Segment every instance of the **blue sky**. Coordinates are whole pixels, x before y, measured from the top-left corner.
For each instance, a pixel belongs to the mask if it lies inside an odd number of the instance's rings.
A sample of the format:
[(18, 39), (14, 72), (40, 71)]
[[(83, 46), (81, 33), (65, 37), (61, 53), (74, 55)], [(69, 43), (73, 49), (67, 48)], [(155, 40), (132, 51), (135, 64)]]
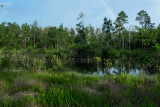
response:
[(82, 12), (86, 15), (85, 16), (84, 21), (86, 26), (90, 24), (94, 26), (95, 27), (101, 27), (103, 23), (103, 19), (106, 15), (107, 18), (113, 19), (112, 18), (108, 11), (108, 8), (110, 8), (115, 16), (122, 10), (126, 12), (126, 13), (129, 17), (129, 24), (126, 26), (133, 25), (138, 25), (138, 24), (135, 20), (136, 17), (138, 12), (143, 9), (143, 10), (148, 11), (147, 12), (151, 17), (152, 22), (156, 23), (157, 26), (160, 22), (160, 0), (105, 0), (103, 1), (107, 2), (108, 7), (105, 6), (102, 2), (102, 0), (0, 0), (0, 3), (4, 4), (4, 8), (0, 7), (0, 23), (5, 21), (6, 22), (16, 22), (19, 24), (27, 23), (32, 24), (33, 21), (36, 20), (40, 23), (38, 24), (43, 27), (48, 26), (58, 26), (63, 23), (64, 27), (71, 27), (75, 28), (76, 27), (76, 23), (78, 23), (77, 18), (79, 13)]

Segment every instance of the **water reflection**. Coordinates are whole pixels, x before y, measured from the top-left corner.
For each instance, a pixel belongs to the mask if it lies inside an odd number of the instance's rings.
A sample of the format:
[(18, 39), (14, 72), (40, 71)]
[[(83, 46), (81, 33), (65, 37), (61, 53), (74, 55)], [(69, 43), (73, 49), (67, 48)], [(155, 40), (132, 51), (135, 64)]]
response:
[(75, 71), (86, 74), (101, 75), (111, 74), (120, 75), (120, 74), (125, 72), (132, 75), (144, 75), (142, 74), (149, 75), (155, 75), (157, 73), (156, 70), (155, 65), (147, 64), (146, 65), (142, 62), (139, 60), (133, 59), (127, 60), (129, 59), (117, 59), (115, 60), (111, 60), (112, 64), (113, 65), (109, 68), (106, 68), (103, 63), (103, 62), (97, 66), (96, 64), (92, 63), (93, 64), (81, 63), (76, 63), (71, 66), (69, 66), (67, 65), (66, 67), (73, 71)]
[[(119, 58), (121, 59), (111, 60), (112, 64), (113, 65), (109, 68), (106, 68), (103, 62), (98, 64), (96, 62), (92, 61), (89, 62), (84, 60), (82, 61), (81, 59), (81, 61), (73, 59), (71, 60), (63, 60), (62, 62), (63, 68), (60, 70), (65, 71), (72, 71), (79, 72), (84, 74), (99, 75), (113, 74), (120, 75), (120, 74), (125, 72), (132, 75), (141, 75), (145, 74), (150, 75), (154, 75), (157, 73), (156, 70), (155, 65), (148, 64), (144, 64), (142, 61), (134, 59), (125, 59)], [(37, 55), (31, 54), (33, 55), (16, 54), (15, 55), (9, 56), (0, 55), (0, 61), (1, 63), (0, 68), (3, 69), (15, 70), (24, 71), (30, 71), (32, 66), (36, 63), (37, 59), (41, 60), (44, 64), (43, 66), (47, 69), (49, 69), (53, 67), (53, 62), (52, 55), (43, 55), (41, 54)]]

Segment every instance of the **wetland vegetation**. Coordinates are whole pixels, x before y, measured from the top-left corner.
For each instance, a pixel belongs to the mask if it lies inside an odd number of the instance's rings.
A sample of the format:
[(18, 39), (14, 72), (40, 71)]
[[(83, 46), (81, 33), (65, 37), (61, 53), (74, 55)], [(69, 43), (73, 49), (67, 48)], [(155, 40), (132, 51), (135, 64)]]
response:
[(113, 24), (110, 19), (104, 18), (103, 28), (94, 28), (92, 25), (84, 26), (83, 19), (84, 15), (82, 12), (78, 18), (78, 23), (76, 29), (64, 27), (61, 25), (58, 27), (47, 27), (43, 28), (39, 26), (37, 20), (31, 25), (26, 23), (20, 26), (16, 23), (4, 22), (0, 24), (0, 102), (0, 106), (9, 107), (7, 106), (13, 107), (17, 106), (22, 107), (43, 106), (48, 107), (61, 106), (82, 106), (80, 107), (89, 106), (93, 107), (110, 106), (160, 106), (160, 76), (159, 72), (160, 70), (159, 66), (160, 40), (160, 25), (155, 27), (146, 11), (142, 10), (137, 15), (136, 20), (140, 23), (141, 27), (138, 26), (126, 28), (124, 24), (128, 23), (128, 17), (124, 11), (121, 11)]

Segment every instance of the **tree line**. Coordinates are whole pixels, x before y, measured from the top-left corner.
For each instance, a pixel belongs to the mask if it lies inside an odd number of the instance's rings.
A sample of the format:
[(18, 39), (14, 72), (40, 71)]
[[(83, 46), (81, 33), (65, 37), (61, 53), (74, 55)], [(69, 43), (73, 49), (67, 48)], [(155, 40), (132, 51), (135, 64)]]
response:
[(80, 13), (77, 19), (79, 23), (76, 25), (76, 29), (64, 27), (62, 23), (59, 27), (52, 26), (54, 27), (47, 27), (43, 28), (39, 25), (37, 21), (35, 21), (30, 25), (26, 23), (21, 25), (21, 26), (15, 22), (11, 23), (4, 22), (0, 24), (0, 46), (2, 51), (12, 51), (31, 52), (35, 52), (46, 53), (46, 52), (50, 53), (54, 53), (60, 56), (64, 57), (68, 56), (73, 57), (82, 57), (86, 58), (101, 57), (107, 57), (106, 55), (112, 50), (128, 50), (130, 51), (139, 49), (140, 50), (151, 50), (155, 49), (155, 45), (160, 43), (160, 25), (157, 27), (154, 26), (155, 24), (151, 22), (151, 19), (147, 12), (143, 10), (136, 14), (138, 16), (134, 19), (140, 23), (140, 27), (136, 26), (131, 26), (126, 28), (125, 26), (128, 22), (128, 18), (127, 14), (123, 11), (121, 11), (115, 21), (114, 23), (109, 19), (105, 17), (101, 28), (95, 28), (91, 25), (87, 26), (84, 26), (83, 17), (84, 19), (84, 14)]

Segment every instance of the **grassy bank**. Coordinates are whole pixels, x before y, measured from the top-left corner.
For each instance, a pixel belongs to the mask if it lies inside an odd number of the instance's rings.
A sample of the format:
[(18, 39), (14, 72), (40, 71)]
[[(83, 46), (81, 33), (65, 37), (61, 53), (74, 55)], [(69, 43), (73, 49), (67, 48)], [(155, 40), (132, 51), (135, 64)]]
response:
[(133, 76), (125, 74), (119, 75), (121, 76), (107, 75), (102, 77), (96, 76), (85, 75), (73, 72), (56, 72), (36, 73), (18, 72), (0, 72), (0, 106), (6, 106), (4, 107), (13, 106), (41, 106), (81, 106), (137, 106), (160, 106), (160, 76), (155, 77), (139, 76)]

